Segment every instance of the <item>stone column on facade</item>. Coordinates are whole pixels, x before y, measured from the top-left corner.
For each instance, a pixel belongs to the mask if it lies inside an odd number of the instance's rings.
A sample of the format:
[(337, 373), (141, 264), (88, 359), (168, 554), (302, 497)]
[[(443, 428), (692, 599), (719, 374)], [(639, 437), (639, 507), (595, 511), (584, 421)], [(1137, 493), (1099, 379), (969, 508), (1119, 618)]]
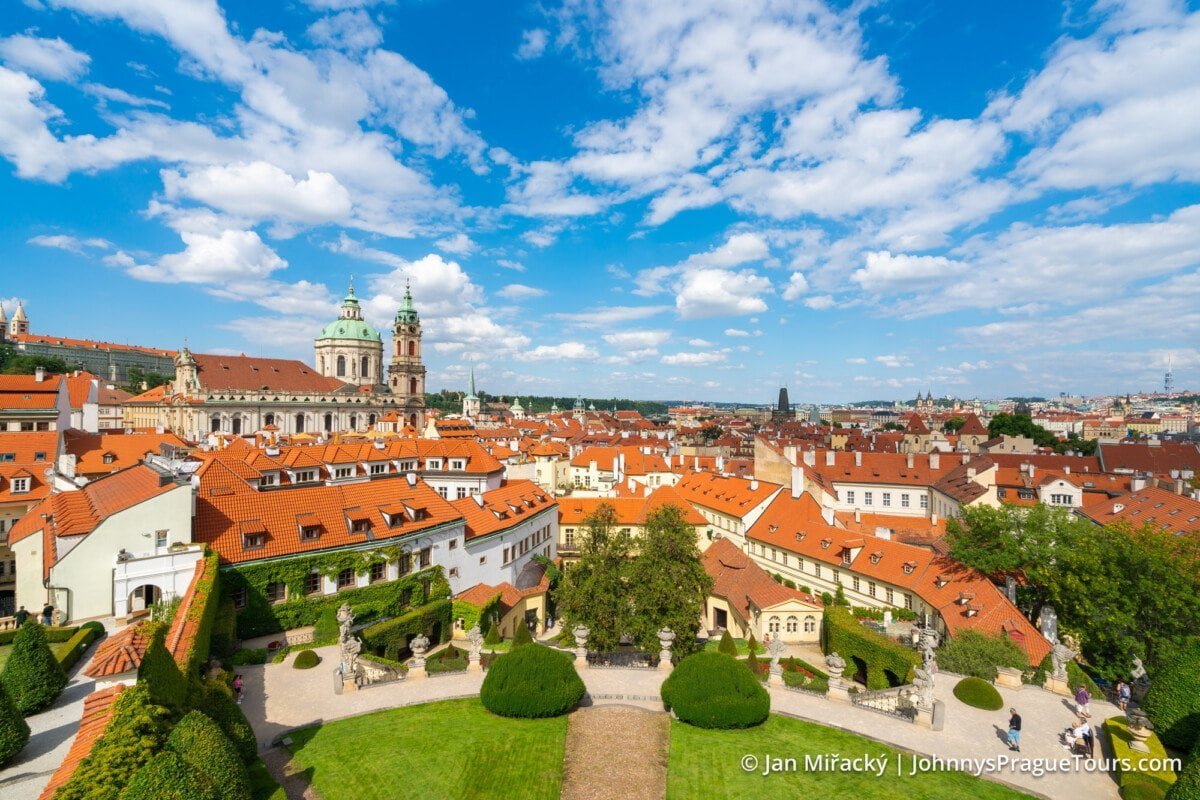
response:
[(670, 628), (664, 627), (656, 633), (660, 643), (660, 651), (658, 669), (670, 671), (672, 668), (671, 651), (676, 635)]
[(772, 639), (768, 645), (767, 650), (771, 658), (770, 662), (768, 684), (778, 686), (783, 685), (783, 669), (780, 663), (780, 660), (787, 646), (777, 637)]
[(842, 676), (847, 664), (836, 651), (826, 656), (825, 661), (829, 686), (827, 694), (829, 699), (841, 702), (850, 702), (848, 688), (843, 680)]
[(468, 667), (468, 672), (478, 672), (482, 670), (481, 661), (481, 650), (484, 638), (477, 624), (467, 633), (467, 639), (470, 645)]
[(576, 649), (575, 666), (578, 668), (587, 666), (587, 642), (590, 631), (586, 626), (578, 625), (572, 631), (576, 644)]
[(412, 661), (407, 674), (407, 679), (421, 679), (427, 677), (425, 653), (427, 652), (430, 643), (428, 638), (423, 635), (419, 635), (411, 641), (409, 646), (412, 651), (413, 655)]

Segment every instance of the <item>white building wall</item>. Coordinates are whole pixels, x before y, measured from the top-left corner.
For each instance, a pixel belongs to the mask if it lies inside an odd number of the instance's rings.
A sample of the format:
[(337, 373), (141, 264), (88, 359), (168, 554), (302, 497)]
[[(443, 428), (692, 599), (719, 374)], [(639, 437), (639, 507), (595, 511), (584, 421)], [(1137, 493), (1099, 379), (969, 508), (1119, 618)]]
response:
[[(454, 594), (480, 583), (495, 585), (502, 582), (514, 583), (518, 575), (535, 554), (543, 554), (552, 559), (557, 556), (558, 531), (558, 507), (553, 505), (505, 530), (478, 538), (464, 544), (461, 531), (455, 549), (438, 551), (447, 553), (446, 572)], [(524, 554), (519, 554), (519, 543), (528, 536), (537, 536), (538, 532), (543, 532), (542, 541), (530, 546)], [(505, 548), (518, 548), (518, 554), (504, 563)], [(458, 574), (451, 574), (456, 569)]]

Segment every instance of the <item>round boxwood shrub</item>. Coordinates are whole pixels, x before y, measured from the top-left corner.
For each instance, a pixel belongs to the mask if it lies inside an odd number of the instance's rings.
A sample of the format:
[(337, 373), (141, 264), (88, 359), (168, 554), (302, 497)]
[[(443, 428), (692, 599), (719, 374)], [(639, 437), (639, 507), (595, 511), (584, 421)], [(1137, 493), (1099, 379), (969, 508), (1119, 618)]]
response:
[(307, 649), (299, 652), (296, 657), (293, 663), (293, 667), (297, 669), (309, 669), (317, 666), (320, 662), (320, 658), (312, 649)]
[(538, 644), (528, 644), (497, 658), (488, 669), (480, 693), (482, 703), (490, 711), (501, 716), (529, 718), (552, 717), (566, 714), (577, 706), (585, 691), (584, 685), (575, 669), (570, 655)]
[(996, 688), (983, 679), (975, 677), (966, 677), (959, 681), (953, 689), (953, 693), (961, 702), (976, 708), (992, 711), (1001, 709), (1005, 703)]
[(47, 707), (58, 697), (67, 683), (67, 676), (49, 646), (44, 629), (36, 622), (28, 620), (14, 636), (11, 652), (0, 677), (13, 702), (22, 714), (29, 715)]
[(191, 711), (178, 722), (166, 741), (166, 748), (179, 754), (187, 764), (224, 798), (231, 800), (251, 800), (248, 774), (233, 744), (225, 735), (215, 721), (200, 711)]
[(4, 687), (0, 683), (0, 766), (4, 765), (24, 747), (30, 736), (30, 729), (23, 716), (12, 701)]
[(1193, 638), (1154, 671), (1152, 683), (1143, 703), (1143, 709), (1155, 726), (1155, 730), (1163, 744), (1174, 749), (1188, 751), (1200, 740), (1200, 638)]
[(120, 795), (120, 800), (219, 800), (220, 793), (212, 788), (175, 752), (167, 750), (154, 756), (151, 760), (138, 770)]
[(660, 688), (666, 710), (673, 710), (681, 721), (701, 728), (745, 728), (760, 724), (767, 719), (770, 708), (770, 696), (756, 678), (742, 663), (722, 653), (700, 652), (682, 659)]
[(82, 628), (94, 631), (93, 640), (97, 639), (105, 635), (106, 630), (101, 622), (93, 621), (89, 621), (79, 626)]

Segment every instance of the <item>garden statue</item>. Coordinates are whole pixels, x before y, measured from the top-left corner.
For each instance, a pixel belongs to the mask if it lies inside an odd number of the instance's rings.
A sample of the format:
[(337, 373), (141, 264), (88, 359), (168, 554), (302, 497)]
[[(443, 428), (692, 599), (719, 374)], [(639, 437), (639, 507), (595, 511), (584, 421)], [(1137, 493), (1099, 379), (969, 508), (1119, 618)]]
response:
[(934, 699), (934, 674), (923, 668), (919, 667), (914, 669), (914, 677), (913, 684), (917, 693), (917, 706), (928, 709), (932, 707)]
[(429, 640), (424, 634), (420, 634), (410, 641), (409, 645), (413, 655), (412, 664), (414, 668), (424, 668), (425, 664), (425, 656), (430, 644)]
[(931, 675), (937, 672), (936, 655), (936, 649), (940, 640), (940, 636), (934, 628), (930, 627), (920, 629), (919, 645), (922, 655), (922, 665)]
[(831, 684), (839, 682), (846, 666), (846, 662), (841, 658), (837, 652), (833, 652), (826, 656), (825, 661), (828, 670), (829, 680)]
[(1139, 703), (1142, 702), (1150, 686), (1151, 681), (1141, 659), (1137, 657), (1133, 659), (1134, 665), (1130, 685), (1132, 699)]
[(361, 640), (357, 637), (353, 636), (348, 636), (342, 643), (342, 657), (344, 674), (349, 676), (353, 680), (356, 678), (358, 669), (358, 659), (362, 646)]
[(656, 635), (659, 640), (660, 646), (660, 662), (670, 662), (672, 645), (677, 635), (669, 628), (665, 627), (658, 631)]
[(354, 618), (354, 613), (349, 604), (343, 603), (339, 608), (336, 614), (336, 618), (339, 625), (339, 641), (343, 641), (350, 635), (350, 631)]
[(771, 639), (768, 645), (767, 650), (770, 657), (770, 665), (769, 670), (771, 678), (773, 682), (781, 682), (782, 673), (783, 671), (780, 660), (786, 649), (786, 645), (777, 637)]
[(481, 654), (481, 650), (484, 638), (477, 624), (467, 634), (467, 639), (470, 645), (469, 658), (473, 661), (478, 661)]
[(1050, 653), (1053, 667), (1052, 676), (1055, 680), (1066, 682), (1068, 680), (1067, 665), (1079, 652), (1072, 648), (1068, 639), (1064, 642), (1059, 642), (1054, 645)]
[(1039, 620), (1039, 626), (1044, 637), (1053, 644), (1058, 644), (1058, 618), (1055, 609), (1051, 606), (1043, 606), (1040, 613)]

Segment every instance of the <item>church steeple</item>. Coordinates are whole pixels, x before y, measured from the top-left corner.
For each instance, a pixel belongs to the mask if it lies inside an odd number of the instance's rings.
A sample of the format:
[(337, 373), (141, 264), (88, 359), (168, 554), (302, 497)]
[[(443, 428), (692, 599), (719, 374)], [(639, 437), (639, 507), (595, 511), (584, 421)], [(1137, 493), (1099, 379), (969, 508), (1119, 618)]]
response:
[(425, 405), (425, 382), (426, 370), (423, 364), (421, 350), (422, 331), (419, 316), (414, 306), (410, 284), (406, 281), (406, 289), (400, 306), (396, 313), (393, 328), (393, 355), (389, 368), (389, 387), (398, 400), (409, 425), (419, 428)]
[(476, 386), (473, 365), (470, 369), (470, 384), (469, 393), (463, 398), (462, 409), (462, 415), (467, 418), (473, 420), (479, 415), (481, 403), (476, 393)]

